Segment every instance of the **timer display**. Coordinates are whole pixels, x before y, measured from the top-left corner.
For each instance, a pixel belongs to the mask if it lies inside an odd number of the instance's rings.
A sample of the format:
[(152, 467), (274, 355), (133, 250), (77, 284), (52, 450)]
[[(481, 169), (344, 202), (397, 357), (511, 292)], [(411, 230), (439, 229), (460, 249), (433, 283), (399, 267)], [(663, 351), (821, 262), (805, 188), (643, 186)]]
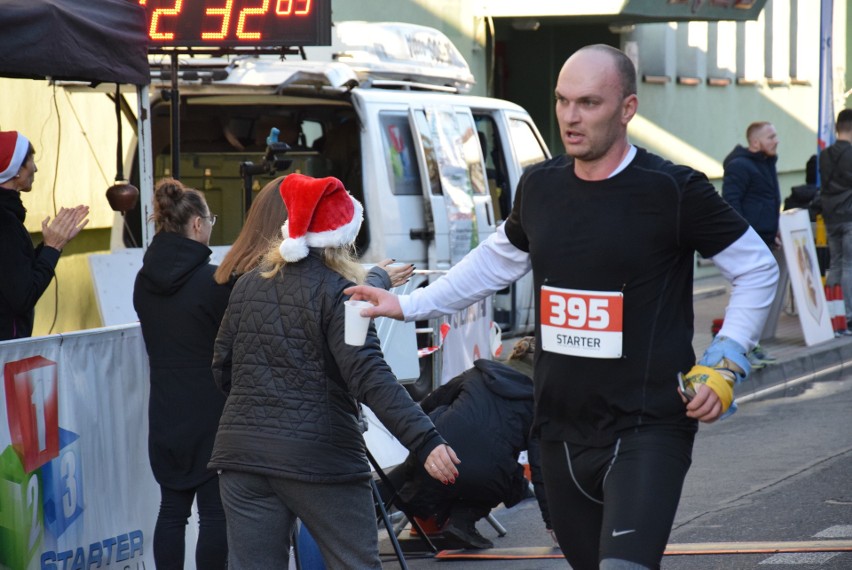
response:
[(330, 45), (331, 36), (331, 17), (330, 0), (137, 0), (147, 10), (149, 45), (152, 49), (180, 47), (197, 47), (226, 48), (242, 46), (251, 47), (301, 46), (312, 45)]

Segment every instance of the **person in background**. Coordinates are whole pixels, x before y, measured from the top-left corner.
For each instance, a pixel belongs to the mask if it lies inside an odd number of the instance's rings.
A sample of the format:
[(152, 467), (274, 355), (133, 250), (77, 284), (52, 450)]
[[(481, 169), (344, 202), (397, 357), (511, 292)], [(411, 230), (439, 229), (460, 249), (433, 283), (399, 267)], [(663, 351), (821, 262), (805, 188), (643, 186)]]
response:
[(225, 397), (215, 386), (211, 369), (214, 341), (229, 298), (230, 287), (216, 283), (213, 278), (216, 266), (210, 264), (209, 238), (217, 217), (211, 213), (202, 193), (167, 177), (155, 187), (153, 219), (157, 230), (145, 255), (134, 286), (133, 301), (141, 326), (150, 366), (149, 435), (149, 456), (152, 470), (161, 490), (161, 502), (153, 537), (154, 560), (158, 570), (183, 569), (185, 554), (185, 530), (193, 502), (197, 501), (199, 528), (195, 557), (197, 569), (225, 568), (227, 557), (226, 527), (216, 471), (207, 467)]
[(820, 207), (826, 226), (830, 260), (826, 284), (832, 287), (839, 284), (843, 293), (847, 326), (846, 334), (852, 334), (848, 327), (852, 322), (852, 109), (844, 109), (837, 114), (836, 127), (837, 140), (819, 154), (818, 161), (820, 176)]
[[(781, 201), (780, 188), (777, 173), (777, 149), (779, 142), (777, 131), (771, 122), (761, 121), (751, 123), (746, 130), (747, 148), (737, 144), (723, 161), (724, 173), (722, 185), (722, 196), (754, 229), (772, 252), (780, 271), (780, 277), (774, 301), (760, 339), (774, 338), (789, 283), (785, 260), (779, 233), (779, 221)], [(765, 352), (758, 343), (749, 354), (750, 363), (756, 368), (775, 362), (775, 358)]]
[(755, 230), (771, 250), (779, 248), (778, 233), (781, 198), (776, 166), (778, 158), (777, 151), (779, 141), (776, 129), (771, 123), (763, 121), (751, 123), (746, 130), (747, 148), (737, 144), (723, 161), (724, 171), (722, 193), (723, 197)]
[(21, 193), (27, 193), (32, 190), (35, 174), (38, 170), (34, 158), (35, 151), (29, 140), (22, 134), (16, 131), (0, 132), (0, 276), (0, 341), (31, 337), (33, 330), (35, 305), (51, 282), (62, 250), (88, 223), (89, 206), (81, 205), (71, 208), (61, 208), (52, 221), (49, 216), (41, 222), (43, 242), (35, 248), (31, 237), (24, 224), (27, 211), (22, 202)]
[[(550, 520), (564, 555), (574, 570), (659, 569), (676, 513), (699, 422), (713, 422), (733, 408), (734, 384), (747, 377), (750, 367), (746, 354), (757, 341), (777, 285), (777, 266), (765, 243), (738, 213), (726, 203), (702, 173), (668, 161), (628, 142), (627, 126), (638, 110), (635, 66), (621, 50), (600, 44), (583, 47), (566, 60), (555, 83), (555, 112), (566, 153), (528, 168), (519, 181), (512, 210), (506, 222), (437, 281), (406, 296), (364, 286), (349, 287), (344, 293), (375, 305), (360, 312), (364, 317), (384, 316), (412, 321), (454, 313), (506, 287), (532, 270), (536, 298), (535, 410), (534, 433), (539, 439)], [(732, 285), (724, 325), (696, 365), (693, 344), (693, 270), (696, 252), (712, 260)], [(678, 387), (678, 374), (684, 377), (684, 391)]]
[(441, 434), (464, 459), (456, 484), (451, 486), (442, 485), (429, 476), (412, 455), (401, 465), (387, 474), (399, 493), (399, 499), (406, 512), (423, 519), (433, 518), (441, 528), (441, 534), (458, 548), (486, 549), (494, 547), (493, 543), (479, 533), (475, 524), (501, 503), (510, 508), (529, 496), (529, 483), (518, 460), (521, 451), (527, 450), (535, 491), (547, 531), (551, 529), (540, 466), (539, 443), (530, 437), (534, 413), (532, 376), (535, 345), (534, 336), (518, 340), (509, 359), (503, 362), (484, 359), (475, 360), (473, 367), (433, 391), (420, 402)]
[(783, 209), (784, 211), (796, 208), (807, 209), (812, 223), (816, 221), (819, 188), (817, 185), (817, 155), (815, 154), (810, 157), (806, 163), (805, 172), (805, 183), (791, 187), (791, 193), (784, 201)]
[[(279, 193), (279, 187), (285, 177), (278, 177), (265, 185), (253, 200), (242, 229), (214, 273), (216, 283), (233, 285), (239, 277), (258, 266), (265, 255), (274, 243), (280, 243), (281, 229), (287, 219), (287, 211)], [(395, 264), (393, 259), (385, 259), (369, 270), (366, 281), (372, 285), (384, 288), (398, 287), (406, 283), (410, 278), (415, 268), (411, 263)]]
[(375, 328), (371, 323), (364, 346), (352, 346), (344, 343), (344, 289), (364, 279), (364, 269), (354, 260), (354, 241), (363, 219), (363, 206), (333, 177), (319, 179), (292, 173), (281, 183), (280, 192), (288, 213), (283, 242), (271, 248), (261, 265), (237, 279), (215, 343), (213, 368), (216, 385), (228, 395), (209, 466), (220, 471), (220, 486), (228, 524), (229, 566), (231, 570), (287, 567), (291, 533), (297, 517), (309, 527), (329, 568), (381, 569), (370, 469), (365, 450), (359, 402), (368, 405), (391, 433), (420, 458), (432, 476), (447, 484), (456, 482), (458, 458), (417, 404), (412, 401), (383, 358)]

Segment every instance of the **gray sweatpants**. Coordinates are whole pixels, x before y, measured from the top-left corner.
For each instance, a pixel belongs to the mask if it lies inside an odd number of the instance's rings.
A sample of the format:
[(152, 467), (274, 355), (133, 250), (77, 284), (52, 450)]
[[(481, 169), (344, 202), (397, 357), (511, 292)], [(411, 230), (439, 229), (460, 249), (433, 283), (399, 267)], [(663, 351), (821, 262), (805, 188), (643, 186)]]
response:
[(382, 566), (378, 554), (378, 534), (374, 500), (369, 480), (341, 483), (312, 483), (235, 471), (223, 470), (219, 478), (222, 501), (226, 514), (229, 554), (229, 570), (267, 570), (271, 568), (287, 568), (289, 561), (290, 539), (295, 520), (300, 519), (307, 526), (318, 545), (328, 570), (368, 569), (380, 570)]

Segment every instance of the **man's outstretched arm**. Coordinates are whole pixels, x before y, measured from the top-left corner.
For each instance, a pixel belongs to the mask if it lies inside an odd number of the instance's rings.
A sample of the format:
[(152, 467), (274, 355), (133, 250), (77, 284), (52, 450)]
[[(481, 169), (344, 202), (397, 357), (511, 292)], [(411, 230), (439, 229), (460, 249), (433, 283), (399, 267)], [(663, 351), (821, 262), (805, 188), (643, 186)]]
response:
[(520, 278), (530, 270), (529, 254), (515, 247), (508, 239), (501, 224), (496, 232), (468, 254), (444, 276), (428, 286), (416, 290), (411, 294), (398, 297), (386, 291), (366, 286), (357, 286), (346, 289), (343, 293), (351, 295), (353, 299), (370, 301), (375, 307), (362, 310), (362, 315), (372, 317), (383, 316), (406, 321), (431, 318), (456, 312), (502, 289)]

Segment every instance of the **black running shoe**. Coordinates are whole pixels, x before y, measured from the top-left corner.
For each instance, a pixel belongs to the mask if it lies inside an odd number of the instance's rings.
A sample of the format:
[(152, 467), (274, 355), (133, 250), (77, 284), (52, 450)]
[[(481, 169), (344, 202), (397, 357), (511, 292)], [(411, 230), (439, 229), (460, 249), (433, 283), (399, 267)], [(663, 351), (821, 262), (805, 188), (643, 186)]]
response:
[(475, 549), (484, 549), (493, 548), (493, 543), (478, 532), (474, 521), (464, 520), (455, 520), (451, 517), (441, 531), (443, 536), (461, 545), (466, 548)]

